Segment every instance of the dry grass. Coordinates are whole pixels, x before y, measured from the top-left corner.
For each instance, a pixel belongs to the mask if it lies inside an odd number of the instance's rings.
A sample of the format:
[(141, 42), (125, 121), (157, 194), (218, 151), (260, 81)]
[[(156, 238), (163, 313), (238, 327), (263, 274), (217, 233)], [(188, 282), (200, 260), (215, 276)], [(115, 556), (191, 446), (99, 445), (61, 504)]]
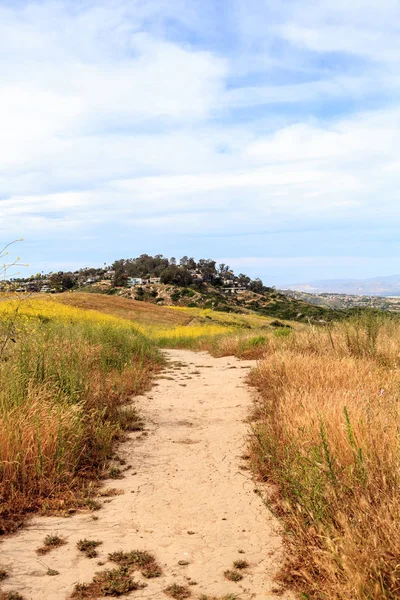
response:
[(304, 598), (368, 600), (393, 600), (400, 597), (400, 472), (399, 468), (400, 390), (400, 324), (396, 319), (366, 317), (328, 328), (304, 330), (286, 339), (269, 338), (266, 358), (250, 376), (252, 381), (261, 391), (263, 400), (259, 408), (259, 419), (254, 428), (252, 455), (255, 467), (263, 479), (275, 484), (275, 494), (270, 503), (286, 523), (290, 536), (291, 556), (282, 576), (286, 582), (302, 590)]
[(66, 305), (86, 310), (93, 310), (120, 318), (129, 320), (144, 326), (156, 323), (160, 326), (170, 327), (188, 324), (192, 320), (192, 316), (181, 312), (175, 311), (149, 303), (113, 296), (91, 293), (63, 293), (54, 296), (54, 300)]
[(162, 360), (153, 343), (135, 329), (128, 321), (90, 311), (82, 311), (48, 300), (28, 301), (22, 303), (0, 302), (0, 339), (3, 327), (8, 331), (13, 327), (13, 338), (0, 356), (0, 449), (1, 453), (0, 474), (0, 533), (8, 532), (18, 526), (24, 513), (34, 510), (66, 512), (71, 505), (87, 505), (85, 497), (90, 491), (90, 482), (98, 477), (112, 453), (113, 441), (122, 434), (122, 430), (132, 428), (138, 420), (133, 411), (121, 412), (121, 406), (133, 396), (149, 386), (153, 374)]

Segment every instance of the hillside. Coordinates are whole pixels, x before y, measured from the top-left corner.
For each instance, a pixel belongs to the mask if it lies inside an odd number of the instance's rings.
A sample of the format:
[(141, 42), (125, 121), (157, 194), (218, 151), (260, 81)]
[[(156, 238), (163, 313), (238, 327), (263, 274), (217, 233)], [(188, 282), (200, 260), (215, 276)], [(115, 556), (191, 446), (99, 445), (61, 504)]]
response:
[(111, 295), (115, 297), (153, 304), (160, 307), (175, 306), (206, 309), (210, 308), (215, 311), (230, 312), (241, 314), (256, 314), (261, 316), (293, 321), (328, 321), (343, 318), (344, 314), (331, 308), (321, 306), (317, 306), (305, 301), (290, 297), (276, 290), (257, 292), (244, 289), (234, 293), (226, 293), (223, 288), (207, 283), (202, 285), (200, 289), (196, 286), (183, 287), (169, 284), (145, 284), (130, 288), (120, 287), (113, 287), (110, 282), (101, 281), (85, 288), (85, 292), (93, 292), (97, 294)]
[[(274, 318), (308, 322), (323, 322), (343, 318), (346, 314), (323, 306), (316, 306), (300, 299), (288, 297), (271, 287), (266, 286), (259, 278), (253, 279), (242, 273), (236, 274), (226, 263), (217, 265), (215, 260), (183, 257), (178, 261), (174, 258), (169, 259), (160, 254), (153, 256), (143, 254), (136, 258), (116, 260), (110, 267), (97, 268), (92, 267), (73, 272), (62, 272), (37, 275), (26, 279), (16, 279), (2, 284), (4, 289), (13, 289), (17, 292), (44, 293), (71, 292), (95, 292), (162, 306), (178, 306), (244, 314), (251, 313)], [(140, 309), (138, 313), (136, 321), (140, 321)], [(119, 304), (123, 315), (125, 309)], [(112, 312), (117, 308), (113, 305)]]

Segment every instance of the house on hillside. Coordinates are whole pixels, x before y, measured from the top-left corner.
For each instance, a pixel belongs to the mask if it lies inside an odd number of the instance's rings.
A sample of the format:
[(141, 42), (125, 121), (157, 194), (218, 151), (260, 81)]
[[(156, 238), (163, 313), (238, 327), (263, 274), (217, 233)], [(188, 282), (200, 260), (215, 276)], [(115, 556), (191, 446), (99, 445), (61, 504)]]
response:
[(144, 283), (142, 278), (132, 277), (130, 277), (127, 281), (127, 286), (129, 287), (133, 287), (138, 285), (142, 285)]
[(159, 277), (150, 277), (149, 279), (149, 283), (152, 284), (160, 284), (161, 280), (161, 278)]

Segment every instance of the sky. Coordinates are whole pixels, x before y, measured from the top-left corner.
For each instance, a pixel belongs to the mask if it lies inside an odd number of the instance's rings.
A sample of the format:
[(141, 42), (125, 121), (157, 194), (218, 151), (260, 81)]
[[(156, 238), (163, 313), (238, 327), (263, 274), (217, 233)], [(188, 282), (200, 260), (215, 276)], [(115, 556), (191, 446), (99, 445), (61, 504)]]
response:
[(13, 249), (29, 264), (28, 272), (66, 270), (112, 263), (115, 259), (135, 257), (143, 253), (214, 258), (271, 286), (320, 279), (389, 275), (400, 272), (400, 3), (396, 0), (135, 0), (76, 0), (52, 1), (0, 0), (0, 244), (22, 237), (25, 241)]

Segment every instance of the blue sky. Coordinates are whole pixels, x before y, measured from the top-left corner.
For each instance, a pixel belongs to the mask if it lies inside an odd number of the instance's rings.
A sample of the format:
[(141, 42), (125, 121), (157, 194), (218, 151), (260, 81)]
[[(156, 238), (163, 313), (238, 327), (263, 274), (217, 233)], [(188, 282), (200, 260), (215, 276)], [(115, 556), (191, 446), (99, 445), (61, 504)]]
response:
[(0, 1), (0, 241), (23, 237), (25, 241), (17, 251), (35, 272), (96, 265), (144, 253), (177, 256), (214, 257), (271, 285), (320, 279), (389, 275), (399, 272), (400, 172), (400, 5), (398, 0), (306, 0), (128, 0)]

